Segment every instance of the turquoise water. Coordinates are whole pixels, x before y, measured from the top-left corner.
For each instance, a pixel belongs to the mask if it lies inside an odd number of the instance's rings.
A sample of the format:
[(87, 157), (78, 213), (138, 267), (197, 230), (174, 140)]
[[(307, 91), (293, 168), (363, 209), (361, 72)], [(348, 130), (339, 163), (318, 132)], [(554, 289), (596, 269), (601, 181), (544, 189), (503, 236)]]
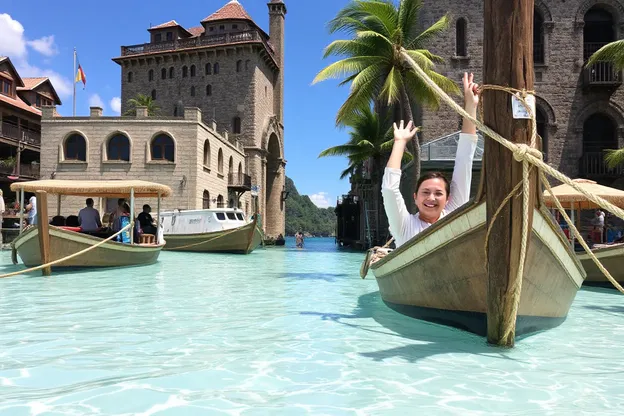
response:
[[(359, 279), (359, 267), (363, 254), (336, 251), (332, 239), (307, 239), (305, 250), (296, 250), (290, 238), (286, 248), (266, 248), (245, 256), (162, 253), (159, 263), (148, 267), (67, 273), (44, 279), (37, 274), (0, 281), (0, 415), (390, 415), (475, 415), (494, 414), (517, 415), (624, 415), (624, 365), (620, 357), (624, 335), (624, 298), (611, 289), (581, 290), (565, 323), (556, 329), (521, 340), (513, 351), (488, 347), (483, 339), (461, 331), (409, 319), (387, 308), (380, 299), (374, 278)], [(9, 252), (1, 252), (0, 274), (13, 270)]]

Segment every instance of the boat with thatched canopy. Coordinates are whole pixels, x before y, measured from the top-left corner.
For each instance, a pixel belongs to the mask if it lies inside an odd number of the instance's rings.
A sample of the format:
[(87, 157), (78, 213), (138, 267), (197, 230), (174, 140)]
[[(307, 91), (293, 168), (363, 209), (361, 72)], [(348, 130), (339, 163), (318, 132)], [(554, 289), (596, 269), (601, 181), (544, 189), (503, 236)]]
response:
[[(571, 212), (571, 218), (576, 224), (577, 230), (581, 228), (580, 219), (582, 210), (593, 210), (601, 208), (582, 194), (566, 184), (551, 188), (554, 195), (563, 207)], [(624, 244), (620, 243), (612, 244), (603, 244), (599, 243), (593, 245), (592, 252), (610, 273), (614, 279), (620, 283), (624, 283)], [(586, 191), (610, 202), (619, 208), (624, 208), (624, 191), (600, 185), (593, 181), (585, 179), (575, 179), (574, 182)], [(586, 252), (576, 254), (587, 273), (586, 283), (593, 284), (606, 284), (610, 282)], [(553, 198), (549, 193), (544, 193), (544, 200), (547, 206), (551, 207), (555, 206)], [(570, 238), (570, 243), (574, 248), (574, 238)]]
[[(23, 220), (20, 221), (20, 235), (12, 242), (14, 263), (18, 254), (26, 266), (33, 267), (68, 258), (60, 263), (58, 267), (112, 267), (149, 264), (157, 261), (164, 244), (162, 233), (158, 233), (152, 244), (141, 244), (134, 240), (134, 230), (129, 229), (130, 244), (111, 240), (106, 241), (115, 234), (111, 231), (92, 233), (83, 232), (79, 227), (52, 226), (48, 222), (47, 194), (54, 194), (58, 196), (58, 216), (61, 211), (61, 195), (115, 198), (130, 198), (130, 213), (134, 212), (135, 197), (158, 199), (158, 209), (160, 213), (160, 199), (172, 195), (171, 189), (164, 185), (149, 182), (132, 180), (85, 181), (65, 180), (42, 180), (36, 181), (12, 183), (11, 189), (20, 193), (21, 206), (24, 206), (24, 192), (35, 193), (37, 200), (37, 225), (22, 229)], [(87, 251), (83, 254), (71, 257), (81, 251)]]
[(243, 254), (248, 254), (255, 250), (263, 241), (263, 233), (258, 224), (258, 214), (251, 220), (246, 219), (244, 214), (241, 210), (234, 208), (224, 208), (220, 209), (188, 210), (178, 210), (171, 212), (164, 212), (161, 216), (166, 244), (164, 250), (173, 251), (205, 252)]

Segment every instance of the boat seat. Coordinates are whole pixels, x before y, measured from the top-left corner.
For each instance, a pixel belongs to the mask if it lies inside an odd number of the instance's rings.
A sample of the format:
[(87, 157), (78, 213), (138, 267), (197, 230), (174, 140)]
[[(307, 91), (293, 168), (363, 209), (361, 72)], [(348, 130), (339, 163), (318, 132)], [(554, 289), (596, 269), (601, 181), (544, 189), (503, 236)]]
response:
[(155, 235), (151, 234), (141, 234), (140, 237), (140, 241), (139, 239), (140, 244), (155, 244)]
[(79, 227), (80, 225), (78, 218), (79, 217), (75, 215), (71, 215), (66, 218), (66, 222), (65, 225), (69, 227)]

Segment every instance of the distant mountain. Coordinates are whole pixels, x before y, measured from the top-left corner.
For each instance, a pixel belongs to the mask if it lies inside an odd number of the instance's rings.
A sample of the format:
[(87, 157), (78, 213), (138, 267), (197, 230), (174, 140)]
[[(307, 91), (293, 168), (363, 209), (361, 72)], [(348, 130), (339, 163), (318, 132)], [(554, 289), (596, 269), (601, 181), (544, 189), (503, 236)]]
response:
[(292, 179), (286, 177), (286, 182), (285, 187), (287, 192), (291, 192), (286, 202), (286, 235), (291, 236), (300, 231), (304, 233), (308, 233), (314, 236), (334, 236), (336, 227), (336, 220), (335, 207), (323, 208), (318, 208), (307, 195), (300, 195), (296, 188)]

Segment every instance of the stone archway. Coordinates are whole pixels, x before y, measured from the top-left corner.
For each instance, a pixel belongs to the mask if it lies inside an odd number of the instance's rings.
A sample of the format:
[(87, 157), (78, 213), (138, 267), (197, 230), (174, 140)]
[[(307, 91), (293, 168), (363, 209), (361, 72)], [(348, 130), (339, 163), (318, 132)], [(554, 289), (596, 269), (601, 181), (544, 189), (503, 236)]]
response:
[(285, 175), (283, 167), (283, 158), (279, 139), (274, 132), (269, 137), (266, 149), (266, 170), (265, 199), (264, 203), (265, 209), (265, 213), (264, 226), (267, 237), (276, 237), (280, 234), (284, 234), (285, 230), (284, 215), (284, 205), (282, 199), (282, 193), (285, 183)]

